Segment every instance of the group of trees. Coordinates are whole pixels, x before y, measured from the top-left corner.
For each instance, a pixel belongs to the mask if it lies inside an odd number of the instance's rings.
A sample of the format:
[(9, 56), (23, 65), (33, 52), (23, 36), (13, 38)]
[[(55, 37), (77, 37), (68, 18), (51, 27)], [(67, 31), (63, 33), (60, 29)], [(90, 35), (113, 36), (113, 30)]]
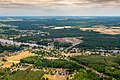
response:
[(30, 43), (31, 41), (37, 43), (35, 44), (47, 46), (50, 41), (46, 40), (46, 37), (44, 37), (36, 35), (37, 36), (26, 36), (22, 37), (22, 36), (19, 38), (14, 39), (19, 42), (25, 42)]
[(58, 42), (54, 42), (54, 46), (57, 48), (62, 47), (66, 47), (64, 48), (72, 46), (72, 43), (64, 42), (65, 43)]
[(41, 45), (48, 46), (48, 45), (51, 41), (46, 40), (42, 39), (44, 40), (39, 41), (38, 40), (36, 44)]
[(22, 49), (18, 46), (11, 45), (9, 46), (3, 46), (0, 42), (0, 53), (1, 53), (5, 51), (12, 52), (21, 50)]
[(25, 42), (36, 41), (40, 41), (41, 39), (41, 37), (37, 36), (26, 36), (22, 37), (22, 36), (19, 38), (14, 39), (19, 42)]

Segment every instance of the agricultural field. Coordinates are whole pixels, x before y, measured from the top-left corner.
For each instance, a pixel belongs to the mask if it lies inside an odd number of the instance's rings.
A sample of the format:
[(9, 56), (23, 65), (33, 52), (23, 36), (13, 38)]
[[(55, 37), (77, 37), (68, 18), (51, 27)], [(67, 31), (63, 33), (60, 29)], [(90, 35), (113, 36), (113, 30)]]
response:
[(118, 27), (111, 27), (109, 28), (100, 26), (98, 27), (86, 28), (80, 28), (80, 30), (87, 31), (85, 30), (98, 32), (100, 33), (103, 34), (108, 34), (113, 35), (120, 34), (120, 26)]
[(36, 54), (32, 53), (29, 51), (23, 51), (18, 54), (7, 58), (8, 61), (20, 61), (20, 59), (21, 59), (32, 56), (38, 56)]
[(5, 58), (6, 61), (1, 63), (3, 64), (2, 67), (10, 67), (14, 64), (16, 64), (20, 63), (20, 60), (27, 57), (33, 56), (37, 56), (37, 54), (31, 53), (28, 51), (23, 51), (15, 55), (8, 57)]

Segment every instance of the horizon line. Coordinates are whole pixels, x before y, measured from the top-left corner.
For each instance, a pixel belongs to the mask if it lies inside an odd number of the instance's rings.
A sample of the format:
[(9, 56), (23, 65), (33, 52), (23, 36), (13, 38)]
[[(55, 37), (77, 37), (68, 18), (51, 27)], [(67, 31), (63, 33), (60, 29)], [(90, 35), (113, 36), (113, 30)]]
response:
[(31, 16), (36, 17), (120, 17), (120, 15), (97, 15), (95, 16), (91, 15), (87, 15), (89, 16), (85, 15), (84, 16), (82, 15), (75, 15), (77, 16), (73, 15), (69, 16), (65, 15), (57, 15), (53, 16), (52, 14), (52, 16), (44, 15), (0, 15), (1, 18), (2, 16), (5, 17), (16, 17), (21, 16), (19, 17), (24, 16), (22, 17), (27, 16), (25, 17), (29, 16), (27, 17)]

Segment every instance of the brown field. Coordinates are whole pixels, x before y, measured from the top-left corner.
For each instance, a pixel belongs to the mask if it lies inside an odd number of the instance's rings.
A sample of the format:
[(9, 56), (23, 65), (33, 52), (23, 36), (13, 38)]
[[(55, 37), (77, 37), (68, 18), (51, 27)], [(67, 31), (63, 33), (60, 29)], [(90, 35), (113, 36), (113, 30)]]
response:
[(19, 61), (21, 59), (32, 56), (38, 56), (35, 54), (31, 53), (28, 51), (24, 51), (22, 52), (17, 55), (12, 56), (7, 58), (8, 61)]
[(4, 68), (9, 67), (10, 67), (14, 64), (11, 62), (4, 62), (2, 67)]
[(113, 35), (120, 34), (120, 27), (113, 27), (109, 28), (103, 27), (94, 27), (90, 28), (80, 28), (80, 30), (87, 31), (85, 30), (90, 30), (104, 34), (109, 34)]
[(8, 67), (12, 66), (13, 63), (16, 64), (20, 62), (20, 58), (21, 59), (32, 56), (37, 56), (37, 55), (28, 51), (22, 51), (24, 52), (20, 52), (19, 54), (12, 56), (6, 58), (7, 62), (4, 62), (2, 67)]
[(42, 77), (47, 78), (49, 78), (49, 80), (66, 80), (66, 78), (62, 76), (54, 75), (46, 74)]

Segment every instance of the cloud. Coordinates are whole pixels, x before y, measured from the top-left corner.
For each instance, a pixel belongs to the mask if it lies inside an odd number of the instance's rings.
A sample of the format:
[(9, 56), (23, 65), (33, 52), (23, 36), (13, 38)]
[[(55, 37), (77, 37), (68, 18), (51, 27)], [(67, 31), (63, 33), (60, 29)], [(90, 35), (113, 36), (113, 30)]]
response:
[(94, 3), (105, 3), (108, 2), (106, 3), (111, 2), (119, 2), (119, 0), (86, 0)]
[(107, 7), (114, 6), (120, 6), (120, 0), (86, 0), (92, 3), (93, 4), (98, 4), (104, 6), (109, 6)]
[(67, 6), (82, 6), (83, 7), (87, 5), (103, 5), (104, 4), (114, 6), (120, 5), (120, 0), (0, 0), (0, 3), (1, 7), (5, 5), (7, 5), (5, 6), (9, 5), (7, 6), (14, 5), (18, 6), (23, 5), (20, 7), (25, 6), (64, 6), (62, 5)]
[(120, 8), (119, 9), (120, 5), (120, 0), (0, 0), (0, 13), (4, 14), (4, 13), (8, 14), (8, 12), (12, 14), (18, 14), (19, 11), (19, 14), (24, 12), (24, 14), (26, 13), (30, 14), (34, 13), (35, 14), (51, 14), (49, 15), (54, 14), (52, 15), (57, 14), (65, 14), (69, 15), (74, 14), (80, 15), (78, 14), (90, 14), (101, 13), (98, 11), (103, 11), (101, 12), (103, 15), (103, 12), (113, 12), (113, 10), (116, 10), (117, 14), (119, 14)]

